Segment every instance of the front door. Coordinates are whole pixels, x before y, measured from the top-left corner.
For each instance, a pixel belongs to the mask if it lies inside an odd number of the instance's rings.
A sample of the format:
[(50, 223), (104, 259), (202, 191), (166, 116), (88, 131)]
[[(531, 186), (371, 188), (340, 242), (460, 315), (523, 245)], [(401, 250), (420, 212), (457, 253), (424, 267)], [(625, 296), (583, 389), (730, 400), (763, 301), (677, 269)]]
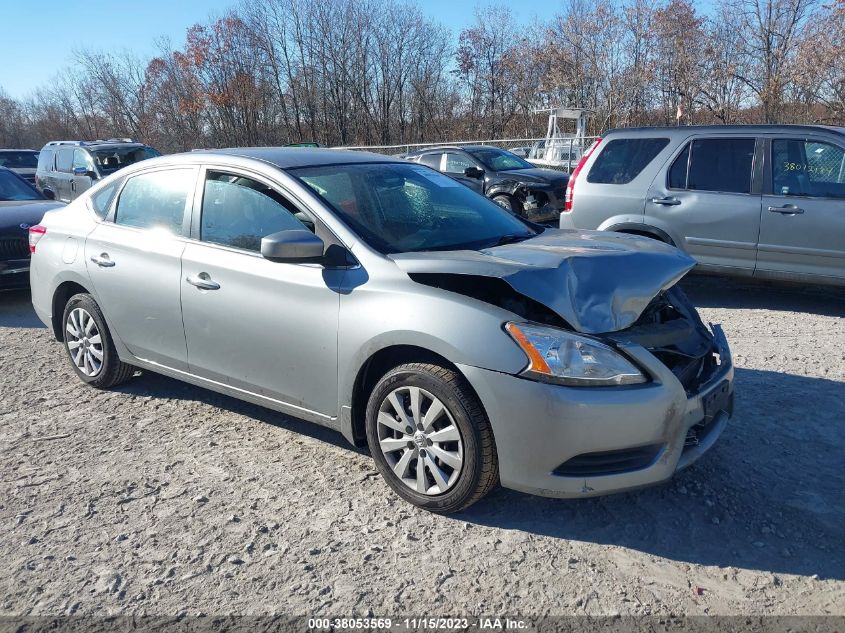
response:
[(481, 169), (480, 165), (470, 158), (467, 154), (460, 152), (447, 152), (443, 154), (442, 170), (443, 172), (479, 193), (484, 194), (484, 177), (470, 177), (465, 174), (466, 169), (472, 167)]
[(182, 305), (190, 371), (196, 375), (280, 401), (290, 407), (331, 417), (337, 416), (337, 336), (341, 271), (326, 269), (320, 264), (297, 264), (268, 261), (259, 254), (261, 237), (286, 229), (312, 229), (315, 219), (262, 177), (233, 171), (208, 169), (205, 173), (199, 222), (195, 222), (194, 239), (187, 245), (182, 258)]
[(645, 216), (657, 218), (684, 240), (683, 248), (705, 268), (720, 269), (752, 275), (755, 262), (757, 240), (760, 226), (761, 195), (754, 176), (756, 138), (721, 136), (696, 138), (692, 140), (659, 171), (646, 196)]
[(195, 187), (197, 170), (193, 167), (145, 172), (128, 179), (106, 221), (98, 224), (86, 239), (85, 250), (86, 264), (101, 308), (113, 335), (119, 338), (131, 353), (139, 358), (184, 371), (187, 367), (187, 352), (182, 321), (180, 298), (181, 256), (186, 241), (182, 235)]
[(766, 192), (763, 198), (763, 208), (757, 264), (760, 276), (814, 275), (845, 278), (845, 146), (817, 139), (799, 138), (771, 139), (770, 156)]

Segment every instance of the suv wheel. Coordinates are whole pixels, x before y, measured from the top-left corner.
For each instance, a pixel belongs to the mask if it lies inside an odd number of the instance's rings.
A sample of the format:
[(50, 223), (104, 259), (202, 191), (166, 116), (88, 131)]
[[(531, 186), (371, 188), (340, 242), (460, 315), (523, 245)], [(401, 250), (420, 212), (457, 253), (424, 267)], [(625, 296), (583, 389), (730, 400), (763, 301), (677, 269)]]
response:
[(492, 197), (491, 199), (497, 204), (502, 207), (514, 213), (519, 212), (519, 207), (514, 198), (506, 194), (501, 194)]
[(492, 431), (480, 404), (464, 379), (452, 370), (433, 364), (411, 363), (394, 368), (377, 383), (369, 399), (366, 415), (366, 426), (368, 445), (379, 470), (387, 482), (399, 496), (417, 506), (435, 512), (454, 512), (464, 509), (487, 494), (498, 482), (498, 468)]
[(64, 343), (75, 372), (84, 382), (98, 388), (106, 389), (126, 381), (134, 374), (135, 368), (121, 361), (118, 356), (111, 337), (99, 307), (89, 294), (78, 294), (71, 297), (66, 306), (63, 314), (64, 332)]

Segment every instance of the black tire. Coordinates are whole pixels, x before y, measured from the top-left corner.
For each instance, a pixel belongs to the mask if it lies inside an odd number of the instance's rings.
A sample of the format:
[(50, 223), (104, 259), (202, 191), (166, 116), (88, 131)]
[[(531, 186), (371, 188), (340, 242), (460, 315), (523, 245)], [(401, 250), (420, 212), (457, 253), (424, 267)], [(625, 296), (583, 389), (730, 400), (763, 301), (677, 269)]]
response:
[[(463, 377), (451, 369), (429, 363), (408, 363), (392, 369), (377, 382), (369, 398), (366, 413), (366, 426), (367, 442), (378, 469), (387, 483), (399, 496), (416, 506), (436, 513), (453, 513), (466, 508), (486, 495), (498, 482), (498, 466), (494, 439), (491, 427), (480, 403)], [(377, 422), (380, 409), (390, 394), (401, 387), (418, 387), (439, 399), (446, 409), (460, 434), (463, 450), (463, 461), (455, 482), (443, 494), (424, 494), (411, 489), (394, 471), (381, 449)]]
[(499, 194), (494, 196), (490, 199), (504, 208), (515, 214), (520, 211), (520, 206), (512, 196), (505, 194)]
[[(133, 366), (122, 362), (119, 358), (105, 320), (99, 307), (91, 295), (81, 293), (72, 296), (68, 301), (63, 312), (62, 326), (64, 334), (64, 346), (70, 360), (72, 368), (80, 379), (87, 384), (100, 389), (107, 389), (123, 383), (133, 376), (136, 370)], [(92, 318), (100, 337), (99, 345), (102, 349), (97, 351), (102, 354), (102, 360), (99, 369), (91, 375), (87, 374), (78, 367), (74, 359), (74, 354), (70, 347), (73, 343), (72, 338), (67, 329), (71, 314), (78, 309), (82, 309)]]

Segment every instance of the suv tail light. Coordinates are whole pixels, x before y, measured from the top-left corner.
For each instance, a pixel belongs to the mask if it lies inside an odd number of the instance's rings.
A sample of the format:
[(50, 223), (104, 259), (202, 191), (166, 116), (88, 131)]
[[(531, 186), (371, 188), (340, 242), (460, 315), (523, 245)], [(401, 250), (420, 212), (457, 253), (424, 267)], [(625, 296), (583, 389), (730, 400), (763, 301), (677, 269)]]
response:
[(34, 254), (36, 250), (36, 245), (41, 238), (46, 234), (47, 228), (43, 226), (39, 225), (34, 225), (29, 228), (28, 237), (30, 254)]
[(589, 148), (585, 151), (569, 179), (565, 194), (563, 212), (571, 212), (572, 208), (573, 197), (576, 180), (585, 163), (598, 146), (602, 140), (602, 138), (598, 137)]

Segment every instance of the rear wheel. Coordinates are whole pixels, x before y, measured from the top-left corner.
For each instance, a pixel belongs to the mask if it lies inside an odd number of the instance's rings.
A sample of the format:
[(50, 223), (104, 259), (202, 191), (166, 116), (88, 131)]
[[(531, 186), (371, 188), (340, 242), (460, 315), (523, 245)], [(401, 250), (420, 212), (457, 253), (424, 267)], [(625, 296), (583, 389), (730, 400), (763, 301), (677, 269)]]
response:
[(454, 512), (464, 509), (488, 493), (498, 481), (498, 470), (492, 431), (480, 404), (464, 379), (451, 369), (432, 364), (410, 363), (394, 368), (377, 383), (369, 399), (366, 415), (367, 439), (371, 453), (381, 474), (397, 494), (414, 505), (435, 512)]
[(81, 293), (73, 296), (68, 300), (63, 314), (64, 336), (64, 343), (74, 370), (82, 381), (95, 387), (105, 389), (115, 386), (131, 378), (136, 369), (120, 360), (102, 314), (94, 299), (90, 295)]

